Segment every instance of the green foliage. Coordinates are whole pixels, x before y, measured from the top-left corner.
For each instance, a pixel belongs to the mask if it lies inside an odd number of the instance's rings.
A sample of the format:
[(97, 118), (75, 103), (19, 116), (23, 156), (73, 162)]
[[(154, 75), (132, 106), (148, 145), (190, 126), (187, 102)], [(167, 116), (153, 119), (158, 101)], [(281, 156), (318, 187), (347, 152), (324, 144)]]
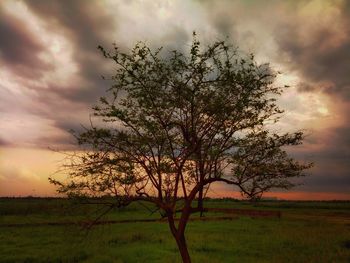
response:
[(176, 200), (182, 196), (190, 202), (204, 186), (217, 181), (222, 181), (238, 186), (244, 196), (252, 199), (261, 197), (262, 193), (272, 188), (289, 188), (295, 185), (288, 179), (304, 175), (303, 170), (309, 168), (311, 164), (302, 164), (289, 157), (282, 147), (288, 145), (296, 145), (301, 143), (303, 136), (301, 132), (280, 135), (270, 134), (265, 127), (267, 123), (277, 122), (282, 111), (276, 104), (276, 97), (282, 93), (285, 87), (279, 87), (273, 84), (276, 73), (266, 64), (257, 65), (253, 55), (243, 57), (239, 56), (237, 50), (223, 41), (218, 41), (205, 48), (201, 46), (194, 32), (192, 46), (187, 54), (174, 50), (165, 55), (161, 48), (153, 51), (143, 43), (139, 43), (128, 53), (121, 52), (115, 45), (112, 52), (98, 46), (104, 57), (112, 61), (116, 66), (108, 96), (100, 98), (100, 105), (94, 107), (94, 115), (101, 118), (109, 126), (97, 128), (93, 126), (80, 134), (76, 135), (79, 144), (89, 149), (72, 156), (71, 163), (66, 166), (70, 171), (70, 182), (65, 184), (52, 180), (58, 186), (60, 192), (72, 195), (98, 195), (129, 196), (133, 199), (147, 199), (164, 208), (175, 209)]
[(281, 188), (288, 189), (296, 185), (290, 181), (290, 178), (295, 178), (303, 175), (302, 171), (311, 167), (311, 163), (302, 164), (290, 157), (282, 147), (284, 146), (297, 145), (301, 144), (303, 137), (302, 132), (297, 132), (293, 134), (286, 133), (282, 135), (274, 134), (270, 135), (268, 131), (255, 131), (248, 134), (241, 142), (243, 147), (238, 148), (231, 157), (233, 179), (239, 185), (243, 195), (251, 199), (260, 198), (263, 193), (273, 188)]

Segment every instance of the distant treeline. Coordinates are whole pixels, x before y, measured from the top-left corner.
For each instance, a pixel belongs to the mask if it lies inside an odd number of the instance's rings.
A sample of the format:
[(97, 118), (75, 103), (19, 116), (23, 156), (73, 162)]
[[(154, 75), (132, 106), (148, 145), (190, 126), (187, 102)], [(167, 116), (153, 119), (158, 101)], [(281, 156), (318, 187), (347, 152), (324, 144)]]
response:
[[(276, 202), (281, 203), (285, 202), (292, 203), (328, 203), (349, 203), (350, 201), (350, 200), (336, 200), (338, 199), (330, 200), (294, 200), (280, 199), (276, 197), (266, 197), (268, 198), (263, 198), (258, 201), (255, 202), (257, 203)], [(20, 200), (69, 200), (72, 198), (64, 197), (46, 197), (34, 196), (28, 195), (30, 196), (10, 196), (0, 197), (0, 200), (13, 200), (11, 199)], [(229, 197), (223, 197), (219, 198), (215, 197), (206, 197), (202, 200), (209, 201), (213, 201), (218, 202), (216, 201), (229, 202), (249, 202), (248, 200), (240, 199)], [(113, 200), (113, 197), (109, 196), (103, 196), (99, 197), (91, 198), (87, 198), (73, 199), (76, 200)]]

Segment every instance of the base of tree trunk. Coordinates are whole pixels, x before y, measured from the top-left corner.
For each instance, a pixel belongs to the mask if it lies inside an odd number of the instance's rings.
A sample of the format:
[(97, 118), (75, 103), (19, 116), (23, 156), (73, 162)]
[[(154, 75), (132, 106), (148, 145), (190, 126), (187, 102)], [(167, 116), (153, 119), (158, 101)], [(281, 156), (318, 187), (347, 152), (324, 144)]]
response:
[(187, 246), (186, 241), (184, 235), (179, 236), (181, 237), (175, 237), (177, 243), (182, 259), (183, 263), (191, 263), (191, 261)]

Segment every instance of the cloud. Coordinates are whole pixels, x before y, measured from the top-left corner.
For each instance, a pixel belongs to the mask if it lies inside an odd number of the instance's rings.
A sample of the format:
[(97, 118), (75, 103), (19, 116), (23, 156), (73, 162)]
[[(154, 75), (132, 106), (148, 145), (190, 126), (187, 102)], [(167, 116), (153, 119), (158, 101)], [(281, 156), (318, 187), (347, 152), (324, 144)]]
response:
[(40, 55), (45, 48), (30, 31), (30, 30), (24, 21), (13, 16), (4, 11), (4, 9), (0, 8), (0, 61), (16, 73), (16, 74), (28, 77), (39, 77), (46, 71), (51, 69), (50, 65), (41, 59)]
[(300, 73), (304, 79), (304, 83), (300, 86), (300, 90), (305, 91), (320, 90), (327, 93), (332, 96), (336, 96), (341, 99), (350, 100), (350, 80), (348, 76), (350, 69), (350, 65), (348, 62), (350, 59), (350, 31), (349, 27), (350, 23), (349, 12), (346, 7), (349, 5), (346, 1), (341, 2), (331, 1), (327, 2), (317, 1), (311, 1), (300, 6), (298, 11), (293, 20), (289, 18), (281, 22), (278, 29), (276, 28), (274, 36), (279, 48), (280, 52), (287, 57), (289, 67)]
[(349, 178), (348, 173), (350, 166), (345, 160), (340, 161), (338, 160), (330, 159), (333, 161), (328, 160), (324, 161), (325, 160), (320, 159), (321, 162), (318, 162), (314, 170), (311, 171), (311, 175), (307, 177), (302, 179), (303, 185), (299, 187), (298, 186), (298, 190), (311, 191), (322, 191), (327, 192), (327, 191), (343, 193), (350, 193), (350, 176)]
[[(350, 119), (347, 114), (350, 110), (350, 63), (350, 4), (345, 1), (215, 1), (125, 1), (81, 1), (41, 0), (7, 1), (0, 2), (0, 121), (4, 124), (0, 132), (0, 146), (10, 145), (40, 147), (70, 148), (74, 140), (66, 131), (72, 129), (81, 130), (80, 124), (88, 126), (91, 107), (111, 84), (101, 79), (100, 75), (110, 75), (114, 67), (103, 58), (96, 48), (100, 44), (108, 48), (114, 42), (126, 52), (138, 40), (144, 41), (152, 47), (164, 46), (166, 50), (188, 48), (193, 30), (197, 31), (199, 40), (205, 45), (226, 37), (245, 52), (255, 53), (258, 62), (271, 62), (273, 67), (286, 73), (280, 83), (295, 86), (280, 99), (281, 107), (286, 109), (286, 114), (280, 125), (282, 130), (290, 130), (296, 127), (313, 130), (303, 149), (295, 155), (316, 162), (316, 168), (312, 171), (313, 176), (307, 179), (310, 185), (326, 187), (326, 179), (339, 175), (343, 179), (334, 179), (334, 190), (347, 182), (345, 171), (350, 169), (345, 160), (349, 157)], [(333, 162), (340, 166), (334, 168)]]
[[(100, 77), (106, 67), (107, 63), (97, 49), (97, 45), (112, 42), (109, 35), (116, 30), (113, 21), (100, 1), (89, 2), (79, 1), (66, 2), (58, 1), (33, 1), (15, 2), (4, 1), (0, 13), (0, 59), (2, 60), (0, 85), (1, 101), (0, 109), (3, 114), (0, 118), (4, 122), (11, 120), (12, 125), (7, 125), (0, 131), (0, 135), (17, 144), (24, 143), (21, 138), (14, 139), (14, 135), (18, 136), (22, 128), (18, 126), (28, 125), (27, 132), (20, 136), (27, 141), (25, 145), (34, 145), (45, 148), (51, 142), (57, 143), (61, 142), (64, 147), (71, 142), (67, 131), (80, 125), (88, 123), (89, 112), (92, 106), (110, 85)], [(45, 132), (50, 134), (42, 136)]]
[(46, 27), (53, 31), (63, 35), (71, 43), (74, 51), (72, 55), (75, 62), (78, 68), (77, 74), (80, 79), (73, 84), (59, 85), (50, 85), (50, 92), (58, 95), (58, 96), (73, 102), (95, 102), (97, 98), (103, 94), (108, 86), (106, 82), (101, 79), (103, 72), (106, 67), (106, 62), (98, 51), (96, 46), (111, 44), (112, 40), (110, 36), (116, 30), (113, 17), (107, 12), (101, 1), (91, 1), (87, 5), (85, 1), (69, 1), (63, 2), (58, 0), (54, 1), (36, 1), (28, 0), (26, 3), (30, 10), (46, 23)]
[(0, 147), (8, 146), (12, 145), (10, 143), (5, 140), (1, 138), (0, 139)]
[[(310, 190), (325, 190), (330, 189), (344, 192), (349, 191), (350, 151), (350, 118), (346, 113), (350, 111), (350, 80), (349, 76), (350, 68), (350, 29), (349, 3), (345, 1), (302, 1), (292, 5), (286, 4), (282, 6), (278, 22), (272, 26), (272, 35), (276, 45), (276, 61), (281, 64), (288, 70), (299, 76), (298, 91), (295, 95), (300, 97), (323, 96), (328, 102), (324, 105), (318, 100), (305, 100), (303, 104), (298, 106), (299, 110), (304, 108), (304, 113), (314, 106), (315, 110), (311, 117), (322, 122), (316, 123), (311, 119), (306, 120), (307, 128), (311, 130), (311, 135), (306, 139), (306, 143), (302, 150), (295, 156), (315, 162), (315, 168), (311, 170), (311, 176), (304, 180), (305, 184), (301, 189)], [(303, 115), (292, 114), (297, 118), (292, 123), (301, 123), (299, 118)], [(288, 101), (294, 101), (291, 97)]]

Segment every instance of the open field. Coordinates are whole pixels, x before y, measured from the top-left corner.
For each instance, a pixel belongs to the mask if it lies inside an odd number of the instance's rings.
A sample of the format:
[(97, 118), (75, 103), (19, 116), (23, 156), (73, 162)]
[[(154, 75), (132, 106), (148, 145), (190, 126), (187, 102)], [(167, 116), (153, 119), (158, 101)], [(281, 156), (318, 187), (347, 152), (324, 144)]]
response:
[[(125, 221), (118, 223), (99, 225), (87, 232), (77, 222), (93, 219), (96, 215), (96, 207), (76, 205), (60, 199), (10, 199), (2, 198), (0, 202), (0, 262), (181, 262), (175, 243), (165, 222), (125, 222), (127, 220), (160, 219), (158, 212), (152, 214), (140, 204), (134, 204), (129, 207), (112, 211), (102, 220), (117, 221)], [(204, 217), (210, 220), (205, 221), (190, 221), (186, 233), (188, 243), (193, 262), (350, 262), (350, 202), (299, 202), (265, 201), (255, 205), (246, 202), (210, 200), (206, 202), (206, 207), (281, 211), (282, 217), (252, 217), (241, 214), (226, 214), (222, 212), (207, 212)], [(197, 214), (192, 218), (198, 218)], [(226, 217), (232, 217), (229, 221)]]

